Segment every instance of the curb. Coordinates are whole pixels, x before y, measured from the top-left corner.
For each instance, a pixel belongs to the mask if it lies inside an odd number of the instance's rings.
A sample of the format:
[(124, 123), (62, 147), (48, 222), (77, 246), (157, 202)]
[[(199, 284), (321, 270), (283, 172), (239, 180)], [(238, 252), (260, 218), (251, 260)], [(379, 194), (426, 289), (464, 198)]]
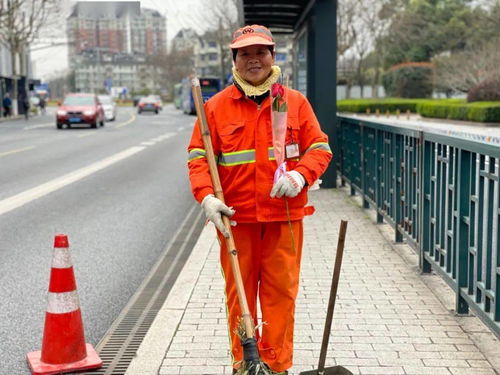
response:
[(21, 119), (25, 117), (24, 116), (18, 115), (16, 116), (4, 117), (0, 117), (0, 123), (10, 121), (16, 121)]

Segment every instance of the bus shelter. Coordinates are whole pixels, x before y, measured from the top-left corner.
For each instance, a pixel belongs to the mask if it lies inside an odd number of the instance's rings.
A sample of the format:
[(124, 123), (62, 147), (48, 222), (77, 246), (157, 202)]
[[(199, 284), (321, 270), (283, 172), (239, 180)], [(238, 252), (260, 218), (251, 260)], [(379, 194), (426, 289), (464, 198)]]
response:
[[(241, 0), (240, 5), (243, 24), (261, 24), (270, 28), (273, 33), (286, 33), (294, 35), (294, 88), (306, 95), (312, 104), (323, 130), (328, 134), (330, 143), (335, 159), (337, 158), (335, 147), (336, 93), (336, 0)], [(323, 187), (336, 187), (336, 160), (334, 160), (323, 176)]]

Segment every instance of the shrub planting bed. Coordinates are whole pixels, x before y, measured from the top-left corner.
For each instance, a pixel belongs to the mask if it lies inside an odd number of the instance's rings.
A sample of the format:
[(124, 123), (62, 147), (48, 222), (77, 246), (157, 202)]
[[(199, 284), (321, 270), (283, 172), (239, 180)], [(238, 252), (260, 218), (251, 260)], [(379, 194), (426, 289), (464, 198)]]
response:
[(380, 113), (395, 113), (399, 110), (402, 114), (407, 111), (420, 114), (423, 117), (482, 122), (500, 122), (500, 101), (488, 102), (478, 102), (468, 103), (461, 99), (414, 99), (387, 98), (383, 99), (349, 99), (337, 101), (337, 112), (367, 113), (376, 113), (377, 109)]

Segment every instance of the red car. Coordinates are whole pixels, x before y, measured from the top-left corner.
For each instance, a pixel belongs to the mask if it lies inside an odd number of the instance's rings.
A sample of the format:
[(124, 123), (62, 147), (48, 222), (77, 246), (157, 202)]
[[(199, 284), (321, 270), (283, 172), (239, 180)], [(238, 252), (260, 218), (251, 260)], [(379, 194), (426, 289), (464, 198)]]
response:
[(93, 128), (97, 128), (97, 125), (104, 126), (105, 116), (103, 108), (96, 95), (95, 94), (80, 93), (68, 94), (58, 108), (56, 114), (56, 125), (59, 130), (65, 125), (68, 128), (74, 125), (89, 124)]

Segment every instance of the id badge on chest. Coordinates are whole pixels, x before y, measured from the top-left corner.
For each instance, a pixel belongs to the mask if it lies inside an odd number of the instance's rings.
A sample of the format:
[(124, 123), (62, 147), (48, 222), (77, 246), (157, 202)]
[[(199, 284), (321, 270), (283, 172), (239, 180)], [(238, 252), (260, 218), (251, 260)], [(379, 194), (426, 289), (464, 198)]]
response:
[(299, 147), (298, 143), (290, 143), (285, 146), (285, 153), (286, 159), (294, 158), (298, 158), (300, 156)]

